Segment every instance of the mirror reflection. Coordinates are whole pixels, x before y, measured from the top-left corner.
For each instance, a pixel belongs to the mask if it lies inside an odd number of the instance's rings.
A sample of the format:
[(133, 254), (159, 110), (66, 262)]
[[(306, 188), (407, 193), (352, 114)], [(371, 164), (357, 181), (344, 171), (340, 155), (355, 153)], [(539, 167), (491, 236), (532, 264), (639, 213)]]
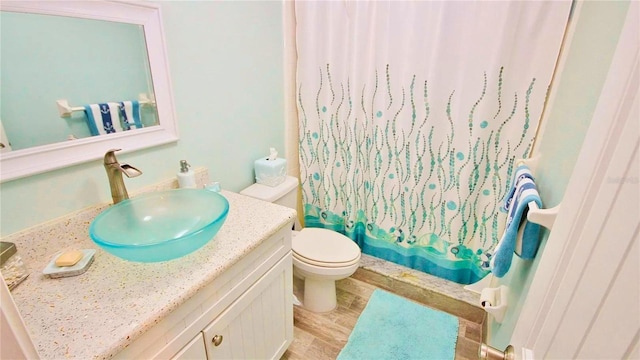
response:
[[(0, 16), (0, 72), (2, 88), (0, 95), (0, 133), (4, 147), (1, 152), (17, 150), (116, 132), (129, 131), (158, 124), (144, 31), (142, 25), (78, 18), (1, 11)], [(65, 112), (57, 103), (68, 106)]]

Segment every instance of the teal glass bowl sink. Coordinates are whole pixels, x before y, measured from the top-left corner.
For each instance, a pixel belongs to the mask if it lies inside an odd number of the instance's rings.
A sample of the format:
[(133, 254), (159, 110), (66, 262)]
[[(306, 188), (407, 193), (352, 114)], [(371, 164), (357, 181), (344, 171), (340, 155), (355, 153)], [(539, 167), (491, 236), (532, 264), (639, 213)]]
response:
[(228, 214), (229, 204), (226, 198), (216, 192), (196, 189), (177, 189), (144, 194), (118, 203), (101, 212), (90, 224), (89, 233), (92, 240), (109, 253), (126, 260), (137, 262), (157, 262), (175, 259), (188, 254), (200, 248), (213, 239), (225, 221)]

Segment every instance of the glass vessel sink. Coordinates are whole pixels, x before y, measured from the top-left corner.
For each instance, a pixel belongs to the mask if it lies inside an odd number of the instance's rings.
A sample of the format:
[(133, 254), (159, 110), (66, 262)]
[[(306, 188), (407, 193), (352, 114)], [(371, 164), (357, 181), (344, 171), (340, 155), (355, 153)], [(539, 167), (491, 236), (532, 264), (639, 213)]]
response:
[(159, 262), (178, 258), (197, 250), (214, 238), (226, 219), (229, 208), (228, 200), (218, 193), (206, 190), (192, 189), (177, 189), (144, 194), (121, 202), (101, 212), (92, 222), (89, 229), (90, 236), (94, 242), (108, 252), (120, 258), (136, 262)]

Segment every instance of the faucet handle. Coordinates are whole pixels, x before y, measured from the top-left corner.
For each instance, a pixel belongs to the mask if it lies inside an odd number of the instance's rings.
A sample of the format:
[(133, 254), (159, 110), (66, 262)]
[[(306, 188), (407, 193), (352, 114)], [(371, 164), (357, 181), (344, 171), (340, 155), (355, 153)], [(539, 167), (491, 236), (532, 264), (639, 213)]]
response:
[(121, 151), (121, 149), (111, 149), (107, 151), (104, 156), (104, 164), (110, 164), (117, 163), (117, 160), (115, 155), (114, 152)]

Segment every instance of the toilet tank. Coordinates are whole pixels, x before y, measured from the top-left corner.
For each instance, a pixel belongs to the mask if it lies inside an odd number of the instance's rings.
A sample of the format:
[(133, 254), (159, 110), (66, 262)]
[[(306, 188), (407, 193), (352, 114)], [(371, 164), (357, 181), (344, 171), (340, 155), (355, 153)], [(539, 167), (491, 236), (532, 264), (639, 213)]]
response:
[(298, 179), (290, 176), (286, 176), (285, 181), (279, 185), (274, 187), (256, 183), (239, 192), (241, 194), (266, 201), (288, 207), (295, 210), (297, 207), (297, 199)]

